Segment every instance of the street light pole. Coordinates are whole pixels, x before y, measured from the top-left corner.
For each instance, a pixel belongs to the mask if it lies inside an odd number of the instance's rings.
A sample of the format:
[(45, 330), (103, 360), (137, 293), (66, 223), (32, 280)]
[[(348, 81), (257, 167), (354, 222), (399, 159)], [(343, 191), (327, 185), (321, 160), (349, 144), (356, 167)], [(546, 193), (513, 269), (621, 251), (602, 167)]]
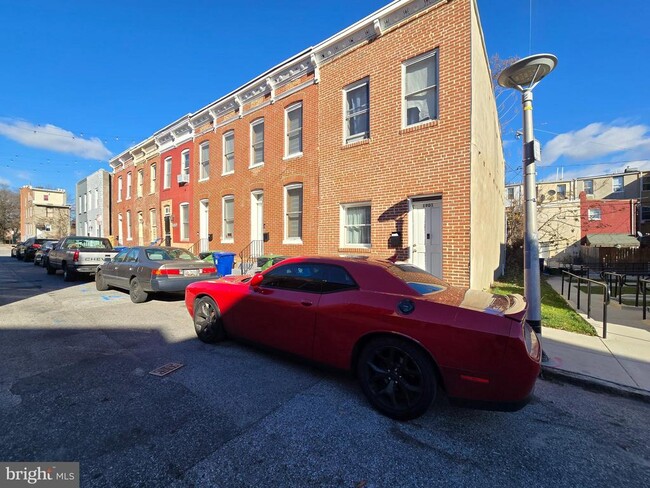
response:
[(540, 54), (523, 58), (501, 72), (498, 78), (498, 84), (504, 87), (516, 89), (522, 93), (523, 126), (524, 214), (525, 227), (524, 242), (524, 292), (528, 304), (527, 321), (537, 334), (541, 334), (541, 292), (538, 235), (537, 229), (536, 184), (536, 161), (541, 160), (539, 146), (534, 138), (533, 125), (533, 97), (532, 90), (540, 81), (554, 69), (557, 63), (557, 58), (550, 54)]

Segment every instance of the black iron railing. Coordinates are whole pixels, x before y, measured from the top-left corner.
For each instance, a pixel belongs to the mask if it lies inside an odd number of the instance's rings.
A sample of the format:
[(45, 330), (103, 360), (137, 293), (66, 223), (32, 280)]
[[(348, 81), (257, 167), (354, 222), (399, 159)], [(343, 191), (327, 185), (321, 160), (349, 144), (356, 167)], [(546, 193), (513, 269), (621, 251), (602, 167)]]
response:
[(577, 283), (577, 290), (576, 305), (578, 309), (581, 309), (581, 282), (585, 282), (587, 286), (587, 317), (591, 319), (591, 288), (593, 285), (603, 287), (603, 315), (602, 319), (603, 325), (603, 332), (602, 337), (607, 338), (607, 308), (610, 302), (610, 292), (606, 283), (601, 282), (571, 273), (567, 271), (562, 271), (562, 283), (561, 292), (564, 296), (565, 282), (568, 278), (568, 285), (567, 300), (571, 300), (571, 289), (574, 279)]
[(240, 263), (240, 270), (242, 275), (248, 274), (257, 267), (257, 258), (263, 255), (264, 251), (264, 240), (253, 240), (239, 253)]

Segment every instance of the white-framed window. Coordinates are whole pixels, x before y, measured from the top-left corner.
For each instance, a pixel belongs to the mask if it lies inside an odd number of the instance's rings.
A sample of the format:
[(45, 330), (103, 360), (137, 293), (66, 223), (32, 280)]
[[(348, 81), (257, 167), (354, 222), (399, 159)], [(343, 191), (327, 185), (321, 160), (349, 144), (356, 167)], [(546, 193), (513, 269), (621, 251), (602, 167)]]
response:
[(599, 208), (589, 208), (588, 211), (588, 220), (591, 221), (597, 221), (601, 220), (601, 209)]
[(127, 241), (133, 240), (132, 239), (132, 228), (131, 215), (131, 211), (127, 210), (126, 214), (127, 226)]
[(185, 150), (181, 153), (181, 174), (184, 175), (188, 175), (189, 177), (190, 169), (190, 153), (189, 149)]
[(583, 188), (586, 194), (589, 195), (593, 195), (594, 190), (593, 189), (593, 179), (583, 180)]
[(515, 198), (514, 193), (514, 187), (508, 187), (507, 190), (507, 199), (512, 201)]
[(185, 241), (189, 240), (189, 203), (185, 202), (179, 205), (180, 225), (180, 240)]
[(156, 163), (152, 163), (150, 166), (150, 187), (149, 191), (150, 193), (154, 193), (156, 188), (157, 176), (157, 167)]
[(231, 130), (223, 134), (223, 163), (222, 174), (224, 175), (234, 173), (234, 159), (235, 155), (234, 142), (234, 130)]
[(303, 147), (302, 133), (303, 125), (303, 115), (302, 102), (298, 102), (286, 108), (285, 113), (285, 158), (294, 157), (302, 155)]
[(371, 248), (371, 206), (369, 202), (363, 203), (347, 204), (341, 205), (341, 215), (340, 219), (341, 225), (341, 246), (355, 248)]
[(344, 116), (345, 136), (344, 143), (350, 143), (369, 138), (369, 78), (353, 83), (344, 89)]
[(122, 176), (119, 176), (118, 179), (117, 199), (118, 202), (122, 201), (123, 185), (123, 180)]
[[(78, 213), (83, 213), (83, 207), (82, 198), (81, 194), (78, 198)], [(119, 202), (119, 199), (118, 200)]]
[(264, 163), (264, 119), (260, 118), (252, 122), (250, 126), (251, 154), (250, 167), (261, 165)]
[(167, 189), (171, 187), (172, 165), (172, 159), (173, 158), (169, 157), (164, 160), (164, 174), (163, 189)]
[(143, 189), (144, 181), (143, 183), (144, 178), (143, 169), (139, 169), (141, 170), (138, 170), (137, 179), (137, 197), (142, 197), (143, 195)]
[(403, 126), (408, 127), (438, 118), (438, 51), (437, 49), (406, 61), (402, 64), (403, 80)]
[(643, 222), (649, 222), (650, 220), (650, 206), (641, 206), (641, 211), (640, 209), (641, 215), (640, 215), (642, 223)]
[(624, 186), (623, 176), (616, 176), (612, 177), (612, 192), (614, 193), (618, 193), (623, 192)]
[(228, 195), (223, 197), (222, 202), (222, 218), (223, 222), (222, 229), (222, 242), (226, 243), (234, 241), (234, 195)]
[(205, 180), (209, 178), (210, 167), (209, 154), (209, 142), (206, 141), (199, 146), (199, 180)]
[(157, 212), (155, 208), (151, 208), (149, 211), (150, 233), (150, 241), (153, 242), (158, 239), (158, 231)]
[(94, 205), (97, 210), (99, 207), (99, 194), (98, 189), (95, 189), (94, 192)]
[(132, 180), (132, 176), (131, 172), (127, 172), (126, 189), (126, 198), (127, 200), (131, 198)]
[(86, 198), (87, 200), (87, 211), (93, 209), (93, 205), (92, 194), (90, 190), (87, 194)]
[(122, 214), (118, 214), (118, 241), (121, 245), (122, 244), (124, 243), (123, 236), (123, 218)]
[(562, 199), (566, 198), (566, 184), (558, 184), (557, 183), (556, 188), (557, 197)]
[(284, 199), (285, 220), (284, 225), (284, 243), (302, 243), (302, 223), (303, 201), (303, 184), (293, 184), (285, 186)]

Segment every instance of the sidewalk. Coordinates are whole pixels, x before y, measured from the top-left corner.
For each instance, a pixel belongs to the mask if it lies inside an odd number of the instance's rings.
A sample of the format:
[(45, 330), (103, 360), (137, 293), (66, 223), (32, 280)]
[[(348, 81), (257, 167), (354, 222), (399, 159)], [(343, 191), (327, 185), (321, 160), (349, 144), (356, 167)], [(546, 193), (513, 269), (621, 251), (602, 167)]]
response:
[[(650, 402), (650, 318), (644, 322), (642, 318), (642, 308), (618, 304), (612, 300), (607, 310), (608, 317), (607, 338), (602, 340), (602, 314), (603, 304), (601, 295), (592, 295), (591, 318), (587, 318), (586, 313), (587, 300), (584, 292), (581, 298), (581, 310), (576, 309), (577, 286), (573, 285), (570, 304), (597, 331), (598, 337), (590, 336), (544, 327), (542, 333), (543, 348), (550, 361), (542, 363), (544, 375), (560, 377), (576, 383), (608, 390), (640, 398)], [(557, 292), (561, 294), (561, 276), (546, 276), (547, 281)], [(565, 300), (568, 283), (565, 282)]]

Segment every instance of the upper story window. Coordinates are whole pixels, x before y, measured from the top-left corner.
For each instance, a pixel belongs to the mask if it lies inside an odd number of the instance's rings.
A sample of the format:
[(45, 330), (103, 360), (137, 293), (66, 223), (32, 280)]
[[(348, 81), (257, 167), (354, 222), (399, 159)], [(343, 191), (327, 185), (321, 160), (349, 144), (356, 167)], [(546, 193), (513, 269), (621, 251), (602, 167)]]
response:
[(510, 200), (514, 200), (515, 196), (514, 195), (514, 188), (512, 187), (508, 187), (507, 190), (507, 199)]
[(189, 203), (183, 203), (179, 205), (180, 221), (180, 240), (184, 241), (189, 240)]
[(171, 187), (172, 165), (172, 159), (173, 158), (169, 157), (164, 160), (164, 174), (163, 189), (167, 189)]
[(99, 194), (98, 189), (95, 189), (94, 192), (94, 205), (97, 210), (99, 207)]
[(250, 138), (251, 136), (251, 158), (250, 165), (251, 167), (260, 165), (264, 163), (264, 119), (262, 118), (251, 123)]
[(234, 147), (234, 131), (233, 130), (226, 132), (223, 136), (223, 167), (222, 174), (229, 174), (234, 173), (234, 160), (235, 156)]
[(157, 240), (158, 236), (157, 213), (156, 208), (151, 208), (149, 211), (150, 233), (150, 239), (152, 243)]
[(205, 142), (200, 145), (199, 154), (199, 179), (204, 180), (209, 178), (210, 167), (209, 154), (209, 142)]
[(292, 157), (302, 155), (303, 147), (302, 135), (303, 121), (302, 101), (287, 108), (285, 112), (285, 157)]
[(590, 179), (588, 180), (584, 180), (583, 183), (583, 188), (586, 194), (589, 195), (593, 195), (594, 190), (593, 189), (593, 181), (594, 180)]
[(369, 138), (369, 80), (365, 79), (348, 86), (344, 89), (345, 95), (344, 123), (345, 125), (345, 143), (348, 143)]
[(138, 172), (137, 177), (137, 197), (142, 197), (143, 195), (143, 182), (144, 176), (143, 171), (141, 168)]
[(302, 184), (294, 184), (285, 187), (284, 207), (285, 207), (284, 243), (302, 243), (302, 223), (303, 201), (303, 188)]
[(646, 175), (642, 177), (642, 191), (650, 191), (650, 175)]
[(624, 187), (623, 176), (615, 176), (613, 177), (612, 178), (612, 192), (614, 193), (623, 192)]
[(190, 151), (188, 150), (184, 150), (181, 154), (181, 175), (185, 175), (188, 176), (190, 171)]
[(131, 172), (128, 172), (127, 174), (126, 187), (126, 199), (130, 199), (131, 198), (132, 180), (132, 176)]
[(407, 61), (402, 64), (403, 78), (403, 126), (407, 127), (438, 118), (438, 51), (435, 50)]
[(222, 242), (233, 242), (234, 236), (234, 196), (229, 195), (222, 198), (222, 216), (223, 220), (222, 231)]
[(647, 222), (645, 221), (650, 221), (650, 206), (642, 206), (641, 209), (641, 217), (642, 221)]
[(78, 198), (78, 211), (79, 213), (83, 213), (83, 206), (82, 202), (82, 198), (81, 194)]
[(119, 176), (118, 179), (117, 199), (118, 202), (122, 201), (123, 183), (123, 181), (122, 176)]
[(556, 186), (556, 190), (558, 198), (566, 198), (567, 194), (566, 193), (566, 184), (559, 184)]
[(588, 211), (588, 220), (593, 221), (597, 221), (601, 220), (601, 209), (599, 208), (589, 208)]
[(150, 188), (149, 193), (154, 193), (156, 188), (157, 174), (157, 168), (156, 163), (152, 163), (150, 166)]
[(358, 204), (342, 205), (341, 210), (341, 245), (344, 247), (354, 247), (367, 248), (371, 247), (371, 207), (368, 202), (363, 204)]

